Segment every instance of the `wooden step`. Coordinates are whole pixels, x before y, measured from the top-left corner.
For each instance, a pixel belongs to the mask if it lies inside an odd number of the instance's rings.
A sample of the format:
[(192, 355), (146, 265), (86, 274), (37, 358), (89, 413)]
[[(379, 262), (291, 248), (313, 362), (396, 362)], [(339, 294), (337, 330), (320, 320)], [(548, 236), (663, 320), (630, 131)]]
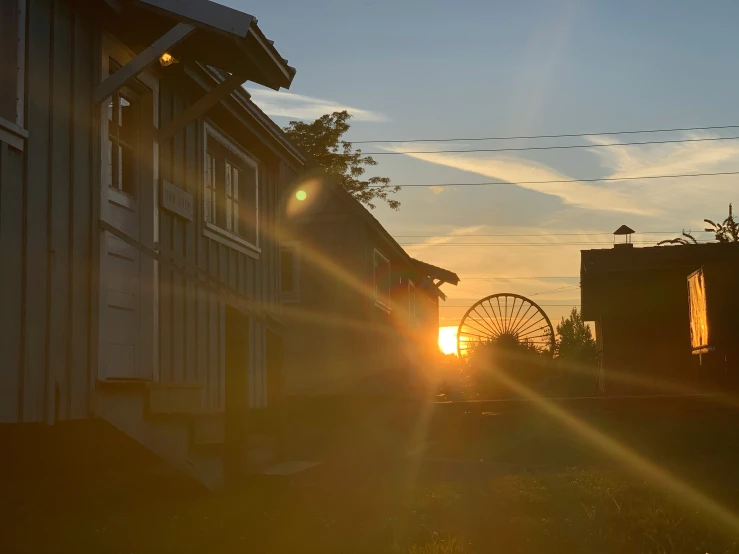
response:
[(191, 447), (196, 451), (202, 454), (218, 455), (223, 453), (226, 441), (225, 420), (223, 412), (212, 412), (208, 414), (204, 413), (198, 416), (194, 416), (190, 422), (190, 433)]
[(269, 466), (260, 472), (260, 475), (280, 477), (291, 477), (321, 465), (321, 462), (304, 460), (287, 460)]
[(148, 403), (147, 408), (148, 414), (181, 414), (198, 413), (202, 412), (202, 385), (189, 383), (158, 383), (148, 387)]

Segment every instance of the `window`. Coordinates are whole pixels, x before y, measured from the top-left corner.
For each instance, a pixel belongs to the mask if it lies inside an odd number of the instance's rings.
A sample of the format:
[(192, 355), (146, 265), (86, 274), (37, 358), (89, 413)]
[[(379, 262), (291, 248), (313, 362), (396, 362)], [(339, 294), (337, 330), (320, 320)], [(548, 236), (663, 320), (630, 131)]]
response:
[(282, 299), (286, 301), (298, 301), (300, 289), (300, 268), (299, 243), (298, 242), (287, 243), (281, 247), (280, 265), (281, 285), (281, 289)]
[[(108, 192), (101, 197), (105, 203), (109, 201), (132, 210), (136, 210), (139, 197), (145, 198), (145, 191), (150, 187), (153, 176), (147, 173), (147, 168), (151, 168), (155, 150), (151, 132), (145, 133), (156, 120), (155, 96), (154, 91), (157, 87), (156, 80), (146, 73), (142, 73), (136, 78), (130, 80), (110, 97), (102, 102), (100, 108), (101, 164), (101, 183)], [(102, 80), (116, 72), (132, 56), (122, 46), (110, 37), (103, 37)]]
[(206, 145), (204, 167), (203, 208), (204, 234), (243, 251), (246, 246), (252, 251), (259, 251), (258, 198), (258, 162), (241, 150), (211, 125), (206, 125)]
[(388, 259), (378, 250), (374, 250), (374, 278), (375, 300), (375, 305), (387, 311), (390, 311), (391, 283), (390, 264)]
[(409, 327), (415, 327), (417, 322), (416, 311), (416, 288), (414, 283), (409, 280), (408, 285), (408, 323)]
[(124, 89), (127, 92), (118, 92), (110, 100), (108, 105), (107, 180), (108, 186), (131, 197), (136, 196), (138, 170), (137, 153), (139, 146), (140, 112), (138, 103), (135, 94)]
[(0, 117), (7, 122), (20, 128), (24, 128), (24, 85), (25, 63), (25, 0), (1, 0), (0, 5), (0, 84)]

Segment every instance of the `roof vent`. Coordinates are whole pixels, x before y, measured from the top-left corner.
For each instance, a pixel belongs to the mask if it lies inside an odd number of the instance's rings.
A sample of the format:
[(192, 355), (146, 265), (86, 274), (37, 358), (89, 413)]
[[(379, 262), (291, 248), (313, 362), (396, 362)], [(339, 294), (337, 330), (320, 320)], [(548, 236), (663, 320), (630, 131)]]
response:
[[(629, 227), (625, 225), (621, 225), (614, 233), (614, 248), (633, 248), (631, 236), (635, 231)], [(615, 236), (625, 236), (625, 241), (621, 243), (615, 243)]]

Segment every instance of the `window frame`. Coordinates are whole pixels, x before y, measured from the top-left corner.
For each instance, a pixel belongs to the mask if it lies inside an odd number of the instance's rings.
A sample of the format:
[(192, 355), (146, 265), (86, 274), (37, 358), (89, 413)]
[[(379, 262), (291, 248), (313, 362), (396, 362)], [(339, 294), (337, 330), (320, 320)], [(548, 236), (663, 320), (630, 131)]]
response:
[[(374, 302), (375, 306), (390, 314), (391, 310), (390, 304), (391, 302), (391, 295), (392, 281), (390, 269), (390, 262), (389, 258), (376, 248), (373, 248), (373, 274), (374, 296)], [(383, 299), (380, 294), (378, 287), (378, 280), (377, 269), (378, 265), (377, 260), (379, 256), (387, 265), (388, 270), (386, 275), (387, 283), (387, 298)]]
[[(134, 83), (134, 87), (126, 85), (118, 90), (109, 98), (115, 102), (115, 98), (122, 98), (135, 105), (136, 128), (137, 135), (133, 143), (129, 144), (121, 138), (121, 126), (117, 124), (117, 135), (114, 141), (111, 137), (110, 120), (105, 122), (106, 139), (111, 141), (111, 145), (116, 144), (130, 149), (133, 160), (133, 190), (124, 190), (119, 176), (118, 186), (115, 185), (116, 179), (112, 173), (110, 183), (104, 183), (113, 194), (115, 203), (133, 208), (138, 204), (142, 186), (141, 165), (141, 154), (143, 149), (142, 136), (144, 122), (143, 119), (141, 102), (143, 101), (141, 91), (137, 91)], [(104, 160), (106, 169), (115, 160), (120, 163), (118, 155), (111, 159), (112, 151), (107, 154)], [(111, 172), (116, 170), (111, 166)]]
[(15, 92), (16, 91), (15, 116), (12, 120), (0, 116), (0, 140), (19, 150), (23, 151), (28, 134), (25, 128), (25, 77), (26, 55), (26, 15), (27, 11), (26, 0), (15, 0), (17, 12), (15, 40), (17, 44), (16, 59)]
[[(201, 199), (202, 216), (200, 217), (203, 235), (241, 252), (256, 258), (261, 254), (260, 239), (260, 212), (259, 208), (260, 198), (260, 161), (242, 148), (232, 139), (211, 122), (205, 121), (203, 125), (203, 148), (202, 157), (203, 169), (202, 174)], [(223, 148), (255, 171), (255, 208), (253, 213), (255, 220), (255, 244), (241, 236), (230, 231), (209, 220), (206, 216), (206, 169), (208, 162), (208, 140), (214, 140)], [(216, 202), (217, 204), (219, 194), (215, 194)], [(215, 212), (218, 213), (218, 206), (216, 203)], [(244, 221), (240, 221), (240, 225), (244, 225)], [(240, 197), (239, 202), (245, 201)]]
[[(280, 294), (282, 302), (299, 302), (301, 289), (300, 282), (301, 271), (300, 256), (300, 241), (286, 241), (280, 247)], [(282, 253), (287, 250), (291, 252), (293, 260), (293, 288), (289, 291), (282, 290)]]
[(417, 305), (416, 286), (414, 282), (410, 279), (408, 279), (408, 323), (409, 327), (414, 328), (417, 326), (418, 319), (417, 318)]

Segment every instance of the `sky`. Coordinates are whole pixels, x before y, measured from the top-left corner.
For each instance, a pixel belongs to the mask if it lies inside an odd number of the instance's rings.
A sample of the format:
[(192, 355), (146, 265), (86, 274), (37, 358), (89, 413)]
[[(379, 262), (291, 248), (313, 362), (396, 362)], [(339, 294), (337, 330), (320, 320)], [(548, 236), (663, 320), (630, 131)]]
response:
[[(364, 152), (383, 152), (371, 174), (387, 176), (398, 185), (504, 181), (499, 185), (472, 187), (412, 187), (396, 195), (403, 205), (396, 213), (381, 205), (372, 213), (413, 256), (456, 272), (462, 278), (459, 287), (444, 286), (449, 298), (441, 311), (441, 326), (456, 325), (467, 306), (487, 294), (510, 292), (535, 296), (555, 324), (579, 301), (579, 250), (611, 247), (613, 231), (623, 223), (636, 230), (633, 241), (642, 247), (687, 230), (703, 230), (702, 218), (725, 219), (730, 201), (739, 201), (739, 176), (633, 179), (648, 176), (739, 171), (739, 140), (707, 141), (614, 147), (619, 142), (739, 137), (739, 129), (608, 136), (607, 132), (733, 125), (739, 124), (738, 2), (520, 0), (505, 2), (376, 0), (372, 2), (326, 1), (219, 0), (257, 17), (261, 28), (298, 73), (289, 92), (278, 93), (247, 84), (254, 101), (283, 126), (291, 119), (310, 119), (343, 108), (354, 115), (348, 141), (598, 133), (584, 138), (435, 143), (364, 144)], [(471, 153), (397, 154), (417, 150), (539, 147), (555, 145), (599, 145), (593, 148)], [(598, 179), (614, 179), (597, 183), (520, 184), (524, 181)], [(482, 237), (478, 235), (543, 235)]]

